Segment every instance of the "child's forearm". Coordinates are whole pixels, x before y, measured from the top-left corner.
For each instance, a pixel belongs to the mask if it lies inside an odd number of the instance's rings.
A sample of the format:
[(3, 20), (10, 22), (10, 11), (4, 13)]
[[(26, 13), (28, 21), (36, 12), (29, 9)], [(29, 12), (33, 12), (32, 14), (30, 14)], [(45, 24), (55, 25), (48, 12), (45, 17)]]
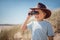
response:
[(23, 31), (27, 29), (27, 24), (31, 16), (28, 16), (23, 25), (22, 24), (22, 29)]
[(28, 22), (30, 18), (31, 17), (27, 17), (27, 19), (25, 21), (23, 25), (26, 25)]

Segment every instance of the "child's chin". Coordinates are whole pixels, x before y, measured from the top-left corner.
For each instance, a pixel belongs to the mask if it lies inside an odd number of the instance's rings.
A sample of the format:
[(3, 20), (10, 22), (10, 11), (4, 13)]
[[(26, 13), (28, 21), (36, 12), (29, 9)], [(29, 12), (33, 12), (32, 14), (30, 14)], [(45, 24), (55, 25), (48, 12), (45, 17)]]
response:
[(36, 20), (41, 20), (37, 18), (36, 18)]
[(35, 18), (38, 20), (39, 20), (39, 18)]

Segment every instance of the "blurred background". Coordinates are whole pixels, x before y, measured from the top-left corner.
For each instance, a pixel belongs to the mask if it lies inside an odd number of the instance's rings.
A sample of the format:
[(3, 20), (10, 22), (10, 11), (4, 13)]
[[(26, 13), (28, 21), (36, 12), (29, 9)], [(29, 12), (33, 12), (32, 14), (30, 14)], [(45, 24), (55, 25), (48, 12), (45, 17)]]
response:
[[(60, 38), (60, 1), (58, 0), (0, 0), (0, 40), (30, 40), (31, 38), (31, 31), (29, 30), (24, 31), (26, 32), (22, 32), (21, 27), (21, 26), (26, 18), (28, 13), (30, 10), (30, 8), (35, 7), (36, 7), (37, 3), (40, 2), (46, 5), (48, 9), (50, 9), (52, 13), (51, 17), (49, 19), (45, 19), (50, 22), (53, 26), (52, 28), (53, 28), (55, 33), (54, 40), (59, 40)], [(29, 20), (32, 21), (33, 21), (33, 19)]]

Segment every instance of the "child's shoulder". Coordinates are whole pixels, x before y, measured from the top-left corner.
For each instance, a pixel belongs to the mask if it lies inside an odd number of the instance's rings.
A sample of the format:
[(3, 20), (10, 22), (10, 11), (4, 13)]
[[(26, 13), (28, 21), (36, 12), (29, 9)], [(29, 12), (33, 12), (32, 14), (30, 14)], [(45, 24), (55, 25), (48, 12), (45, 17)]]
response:
[[(42, 23), (48, 24), (52, 24), (47, 20), (43, 20)], [(37, 23), (39, 21), (31, 21), (31, 23)]]
[(51, 22), (47, 20), (44, 20), (44, 21), (46, 24), (51, 25)]

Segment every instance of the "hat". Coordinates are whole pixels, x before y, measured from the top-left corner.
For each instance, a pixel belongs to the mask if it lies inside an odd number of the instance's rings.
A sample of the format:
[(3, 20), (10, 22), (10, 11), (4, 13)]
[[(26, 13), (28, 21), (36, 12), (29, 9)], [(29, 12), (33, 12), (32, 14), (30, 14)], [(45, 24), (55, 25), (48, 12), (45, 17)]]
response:
[(51, 11), (48, 9), (47, 8), (44, 4), (40, 3), (38, 3), (37, 8), (29, 8), (32, 10), (39, 10), (37, 9), (41, 10), (46, 13), (45, 19), (50, 17), (51, 15)]

